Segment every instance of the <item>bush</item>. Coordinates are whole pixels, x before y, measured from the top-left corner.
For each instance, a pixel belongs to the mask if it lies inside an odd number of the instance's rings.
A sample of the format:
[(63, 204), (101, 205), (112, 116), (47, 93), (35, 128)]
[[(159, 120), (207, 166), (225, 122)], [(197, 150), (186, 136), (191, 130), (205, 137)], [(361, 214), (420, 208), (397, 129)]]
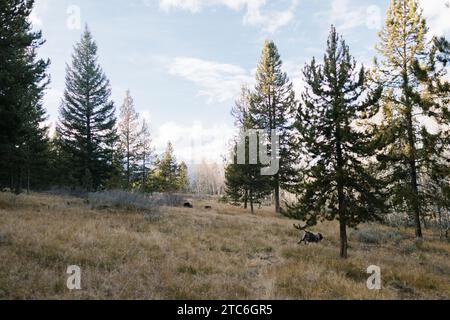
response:
[(369, 226), (362, 229), (355, 231), (353, 235), (356, 239), (358, 241), (362, 243), (371, 244), (380, 244), (384, 242), (392, 242), (399, 243), (407, 238), (397, 231), (393, 230), (385, 231)]
[(356, 239), (360, 242), (370, 244), (378, 244), (381, 242), (382, 238), (381, 234), (376, 230), (367, 228), (360, 230), (356, 231)]
[(163, 206), (180, 206), (183, 202), (182, 196), (170, 194), (161, 194), (149, 195), (137, 192), (113, 191), (102, 191), (104, 192), (89, 193), (88, 197), (88, 201), (92, 208), (99, 209), (114, 208), (135, 211), (157, 211), (157, 208)]

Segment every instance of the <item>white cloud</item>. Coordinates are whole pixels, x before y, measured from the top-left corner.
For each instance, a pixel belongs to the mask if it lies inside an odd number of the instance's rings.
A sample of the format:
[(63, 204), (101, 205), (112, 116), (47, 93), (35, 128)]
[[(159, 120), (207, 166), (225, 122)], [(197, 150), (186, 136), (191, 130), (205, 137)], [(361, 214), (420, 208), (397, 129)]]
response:
[(147, 124), (153, 123), (152, 122), (153, 118), (150, 112), (148, 111), (144, 111), (140, 113), (141, 118), (147, 122)]
[(304, 63), (299, 60), (286, 60), (283, 64), (283, 68), (284, 70), (290, 78), (292, 82), (294, 91), (296, 95), (297, 100), (300, 99), (301, 95), (302, 94), (304, 90), (305, 84), (303, 73)]
[(38, 15), (34, 10), (30, 15), (29, 17), (29, 21), (32, 23), (33, 27), (42, 27), (43, 25), (42, 19)]
[(198, 94), (207, 97), (208, 103), (218, 102), (221, 103), (234, 99), (238, 94), (243, 83), (250, 83), (254, 80), (245, 69), (235, 65), (203, 60), (195, 58), (183, 57), (176, 57), (168, 66), (169, 73), (183, 78), (194, 83), (200, 88)]
[(32, 24), (34, 28), (41, 28), (44, 24), (43, 20), (43, 16), (47, 13), (49, 5), (49, 0), (39, 0), (41, 1), (36, 1), (34, 5), (33, 10), (29, 17), (29, 20)]
[(295, 16), (294, 13), (298, 5), (299, 0), (291, 0), (290, 6), (284, 10), (273, 10), (275, 9), (266, 10), (263, 14), (263, 9), (266, 5), (267, 0), (160, 0), (160, 8), (167, 12), (173, 9), (186, 10), (195, 13), (200, 12), (204, 7), (223, 6), (235, 11), (240, 11), (246, 9), (246, 13), (243, 19), (243, 24), (262, 28), (264, 32), (273, 33), (292, 22)]
[(449, 32), (450, 32), (450, 9), (448, 0), (419, 0), (422, 7), (424, 11), (424, 14), (427, 19), (428, 25), (430, 27), (430, 31), (432, 35), (437, 35), (441, 36)]
[(373, 10), (376, 9), (380, 9), (376, 6), (370, 5), (354, 5), (351, 0), (331, 0), (331, 8), (329, 12), (330, 22), (335, 25), (339, 32), (363, 26), (370, 28), (377, 28), (381, 27), (380, 10)]
[[(338, 30), (347, 30), (363, 26), (373, 29), (378, 29), (383, 25), (385, 17), (384, 12), (379, 6), (373, 5), (360, 5), (351, 0), (331, 0), (331, 10), (327, 13), (330, 17), (331, 23), (335, 24)], [(450, 31), (450, 15), (449, 0), (419, 0), (419, 2), (424, 11), (424, 15), (427, 19), (432, 35), (443, 35)]]
[(225, 124), (211, 124), (206, 128), (200, 121), (189, 126), (181, 125), (173, 122), (169, 122), (162, 125), (158, 128), (154, 140), (154, 144), (159, 155), (164, 151), (169, 141), (173, 144), (176, 157), (181, 160), (191, 164), (200, 164), (204, 160), (209, 163), (222, 163), (222, 155), (226, 155), (229, 146), (229, 142), (235, 132), (234, 128)]

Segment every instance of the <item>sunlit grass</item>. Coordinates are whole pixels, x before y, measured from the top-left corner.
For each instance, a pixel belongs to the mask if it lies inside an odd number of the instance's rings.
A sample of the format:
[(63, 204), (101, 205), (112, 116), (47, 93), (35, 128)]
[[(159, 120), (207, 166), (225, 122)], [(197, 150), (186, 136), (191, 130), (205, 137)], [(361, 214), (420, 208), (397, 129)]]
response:
[[(361, 230), (370, 229), (371, 238), (350, 231), (349, 260), (340, 260), (339, 255), (337, 225), (331, 222), (316, 227), (327, 238), (319, 245), (297, 246), (299, 234), (292, 226), (292, 221), (274, 215), (267, 209), (257, 211), (255, 216), (241, 209), (212, 202), (194, 203), (195, 209), (173, 208), (161, 208), (161, 218), (157, 220), (147, 219), (145, 213), (95, 210), (79, 199), (34, 194), (17, 196), (5, 193), (0, 195), (0, 299), (275, 299), (411, 299), (450, 298), (450, 243), (441, 241), (428, 231), (424, 244), (416, 244), (412, 230), (399, 230), (377, 225), (364, 226)], [(374, 264), (381, 267), (383, 284), (382, 291), (371, 291), (366, 288), (367, 267)], [(66, 287), (68, 265), (79, 265), (82, 270), (82, 291), (69, 291)], [(211, 205), (213, 210), (203, 210), (205, 205)], [(374, 237), (381, 237), (376, 241), (369, 241)]]

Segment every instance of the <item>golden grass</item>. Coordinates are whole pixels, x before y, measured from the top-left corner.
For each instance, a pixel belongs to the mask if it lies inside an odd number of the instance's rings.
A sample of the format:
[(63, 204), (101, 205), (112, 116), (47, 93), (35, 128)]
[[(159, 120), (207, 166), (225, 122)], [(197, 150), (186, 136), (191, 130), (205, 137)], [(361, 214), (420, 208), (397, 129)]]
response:
[[(297, 246), (299, 234), (292, 226), (292, 221), (274, 215), (268, 210), (259, 210), (255, 216), (241, 209), (215, 203), (195, 203), (197, 209), (211, 204), (214, 210), (174, 208), (163, 208), (164, 216), (159, 220), (147, 219), (143, 213), (92, 210), (79, 199), (34, 194), (17, 196), (4, 193), (0, 197), (0, 299), (406, 299), (450, 299), (450, 243), (439, 241), (432, 233), (427, 233), (425, 243), (415, 244), (411, 230), (396, 230), (380, 226), (368, 226), (382, 232), (398, 232), (401, 240), (383, 242), (377, 245), (359, 243), (355, 236), (350, 236), (349, 260), (341, 260), (338, 256), (338, 232), (336, 223), (326, 223), (316, 228), (327, 237), (321, 245)], [(367, 267), (373, 264), (380, 266), (382, 271), (383, 290), (371, 291), (366, 288)], [(82, 291), (69, 291), (66, 286), (68, 265), (79, 265), (82, 269)]]

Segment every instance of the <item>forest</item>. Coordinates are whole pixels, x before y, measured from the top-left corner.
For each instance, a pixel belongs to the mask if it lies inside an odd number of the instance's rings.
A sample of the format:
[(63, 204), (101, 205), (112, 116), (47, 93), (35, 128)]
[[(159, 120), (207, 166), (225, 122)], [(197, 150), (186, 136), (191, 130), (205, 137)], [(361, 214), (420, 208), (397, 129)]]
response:
[[(374, 225), (383, 230), (378, 236), (385, 237), (387, 228), (405, 228), (402, 235), (418, 246), (447, 246), (450, 223), (450, 81), (449, 74), (450, 44), (446, 38), (432, 35), (417, 0), (392, 0), (376, 45), (377, 54), (371, 65), (364, 65), (355, 59), (349, 46), (334, 25), (330, 27), (328, 39), (323, 45), (323, 53), (302, 66), (303, 86), (301, 93), (296, 92), (275, 41), (264, 41), (257, 66), (255, 87), (241, 82), (241, 94), (230, 109), (237, 132), (259, 131), (257, 140), (268, 147), (268, 156), (277, 157), (279, 169), (275, 175), (262, 175), (264, 165), (249, 156), (244, 164), (237, 163), (236, 147), (242, 142), (250, 154), (250, 138), (230, 137), (230, 149), (223, 152), (229, 155), (221, 164), (192, 166), (176, 158), (173, 144), (168, 141), (165, 153), (156, 154), (149, 123), (137, 112), (131, 89), (125, 93), (123, 101), (112, 101), (110, 81), (100, 65), (95, 35), (86, 24), (66, 66), (64, 89), (55, 130), (46, 125), (47, 113), (43, 98), (51, 80), (48, 70), (51, 60), (39, 58), (38, 51), (45, 42), (45, 34), (35, 29), (29, 19), (35, 2), (30, 0), (0, 0), (0, 188), (3, 192), (0, 208), (6, 212), (20, 208), (34, 208), (39, 212), (59, 206), (53, 196), (61, 197), (68, 207), (89, 205), (92, 210), (134, 210), (146, 212), (142, 219), (155, 219), (164, 214), (165, 206), (171, 212), (189, 202), (194, 204), (194, 211), (214, 209), (250, 215), (244, 219), (260, 218), (261, 228), (269, 228), (264, 218), (277, 219), (275, 231), (285, 227), (287, 234), (294, 236), (298, 233), (292, 226), (307, 233), (315, 228), (336, 235), (330, 247), (339, 248), (338, 256), (344, 261), (351, 256), (352, 241), (361, 226)], [(178, 269), (182, 273), (209, 273), (207, 269), (192, 269), (187, 265)], [(280, 141), (275, 149), (267, 138), (275, 130)], [(198, 223), (204, 218), (183, 216), (186, 224), (193, 219)], [(0, 297), (9, 295), (1, 288), (5, 283), (0, 280)], [(260, 254), (269, 254), (275, 248), (265, 249), (263, 245)], [(280, 289), (278, 297), (293, 296)], [(3, 217), (3, 221), (15, 221), (18, 217)], [(179, 297), (173, 291), (161, 297)], [(0, 249), (2, 242), (4, 223), (0, 230)], [(170, 224), (176, 227), (178, 222), (171, 216)], [(441, 250), (448, 257), (448, 246)], [(438, 236), (429, 241), (429, 234)], [(296, 255), (291, 248), (287, 255)], [(178, 292), (182, 298), (191, 296)]]

